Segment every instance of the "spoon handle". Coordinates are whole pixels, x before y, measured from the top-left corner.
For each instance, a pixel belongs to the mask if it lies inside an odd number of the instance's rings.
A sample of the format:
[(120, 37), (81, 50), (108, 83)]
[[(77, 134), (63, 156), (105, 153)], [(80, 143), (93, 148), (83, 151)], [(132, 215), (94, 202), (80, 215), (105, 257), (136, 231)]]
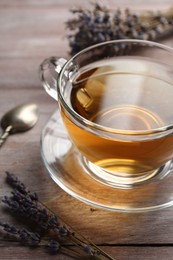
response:
[(1, 147), (9, 135), (12, 128), (12, 126), (11, 125), (7, 127), (4, 132), (0, 137), (0, 147)]

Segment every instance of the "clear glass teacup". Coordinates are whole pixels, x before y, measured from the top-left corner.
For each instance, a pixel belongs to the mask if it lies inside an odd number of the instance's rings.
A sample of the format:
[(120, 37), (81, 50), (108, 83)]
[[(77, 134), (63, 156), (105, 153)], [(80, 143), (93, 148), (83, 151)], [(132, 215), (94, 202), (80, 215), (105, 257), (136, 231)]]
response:
[(169, 173), (172, 167), (173, 147), (173, 49), (169, 47), (153, 42), (137, 40), (118, 40), (101, 43), (90, 47), (80, 52), (67, 61), (63, 58), (51, 57), (43, 62), (40, 66), (40, 76), (44, 87), (48, 94), (58, 101), (60, 112), (71, 141), (78, 152), (78, 158), (85, 172), (99, 182), (112, 187), (131, 188), (137, 185), (148, 182), (152, 179), (161, 179)]

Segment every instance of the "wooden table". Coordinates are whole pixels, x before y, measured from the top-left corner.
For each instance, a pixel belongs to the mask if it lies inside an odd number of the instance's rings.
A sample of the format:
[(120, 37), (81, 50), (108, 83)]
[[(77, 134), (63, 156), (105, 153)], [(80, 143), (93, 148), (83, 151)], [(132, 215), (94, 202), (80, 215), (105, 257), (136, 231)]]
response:
[[(55, 110), (57, 106), (56, 102), (49, 98), (43, 89), (38, 76), (38, 67), (42, 60), (53, 55), (68, 57), (68, 43), (66, 37), (64, 22), (67, 21), (70, 14), (69, 9), (75, 5), (87, 5), (88, 1), (72, 0), (27, 0), (23, 1), (17, 0), (0, 0), (0, 117), (10, 108), (24, 102), (35, 102), (39, 107), (40, 114), (38, 123), (34, 128), (26, 133), (21, 134), (11, 135), (0, 151), (0, 197), (10, 193), (10, 188), (4, 183), (5, 171), (13, 172), (31, 189), (37, 192), (41, 200), (75, 229), (98, 245), (117, 260), (150, 259), (173, 259), (173, 207), (154, 212), (133, 214), (125, 213), (116, 213), (93, 208), (77, 200), (66, 193), (52, 181), (43, 165), (40, 153), (40, 136), (43, 128), (51, 115)], [(0, 259), (45, 259), (71, 259), (66, 256), (61, 255), (57, 256), (51, 256), (46, 253), (42, 247), (33, 250), (15, 243), (8, 241), (3, 232), (0, 232)], [(109, 0), (104, 2), (113, 7), (129, 7), (135, 10), (160, 10), (165, 9), (171, 6), (172, 0), (147, 0), (143, 1), (137, 0), (132, 1), (128, 0)], [(15, 223), (14, 219), (3, 209), (3, 205), (1, 205), (1, 221)], [(163, 41), (173, 48), (173, 36)]]

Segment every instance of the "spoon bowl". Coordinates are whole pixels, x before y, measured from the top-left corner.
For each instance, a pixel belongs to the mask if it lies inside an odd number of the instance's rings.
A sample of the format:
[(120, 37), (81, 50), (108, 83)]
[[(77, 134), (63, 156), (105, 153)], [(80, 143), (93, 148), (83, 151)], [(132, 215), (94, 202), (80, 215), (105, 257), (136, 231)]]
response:
[(27, 131), (35, 125), (38, 119), (38, 108), (36, 104), (31, 103), (29, 104), (22, 104), (10, 110), (2, 117), (1, 122), (1, 126), (4, 131), (4, 132), (0, 138), (0, 146), (2, 145), (7, 138), (9, 134), (10, 134)]

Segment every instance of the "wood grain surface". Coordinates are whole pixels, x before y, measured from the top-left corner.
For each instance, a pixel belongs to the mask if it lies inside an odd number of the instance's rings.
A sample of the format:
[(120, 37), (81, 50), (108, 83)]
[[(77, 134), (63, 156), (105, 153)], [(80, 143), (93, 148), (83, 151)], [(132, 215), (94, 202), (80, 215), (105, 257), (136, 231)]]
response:
[[(55, 110), (57, 106), (56, 102), (49, 98), (42, 88), (38, 75), (38, 69), (39, 65), (44, 59), (53, 55), (68, 57), (68, 51), (69, 51), (65, 28), (65, 23), (70, 16), (69, 9), (75, 6), (87, 6), (90, 1), (74, 0), (10, 0), (0, 0), (0, 117), (8, 110), (14, 106), (24, 102), (35, 102), (39, 107), (39, 120), (35, 127), (26, 133), (21, 134), (11, 135), (4, 145), (0, 150), (0, 199), (4, 195), (10, 193), (10, 189), (4, 182), (5, 171), (11, 171), (18, 175), (21, 180), (31, 189), (37, 192), (41, 200), (51, 208), (54, 212), (58, 214), (77, 231), (91, 240), (113, 256), (116, 260), (131, 260), (135, 259), (139, 260), (154, 259), (164, 260), (173, 259), (173, 207), (167, 209), (154, 212), (133, 214), (111, 212), (93, 208), (77, 200), (66, 193), (52, 181), (43, 165), (40, 153), (40, 136), (43, 128), (51, 115)], [(4, 260), (9, 259), (33, 259), (39, 260), (58, 259), (63, 260), (71, 258), (62, 255), (54, 256), (48, 255), (41, 246), (33, 250), (15, 243), (9, 241), (0, 230), (0, 259)], [(135, 10), (165, 10), (173, 4), (172, 0), (147, 0), (143, 1), (133, 0), (105, 0), (101, 1), (112, 8), (122, 8), (129, 7)], [(0, 215), (0, 220), (15, 223), (14, 219), (4, 210), (1, 202)], [(173, 47), (173, 37), (168, 37), (163, 42)]]

